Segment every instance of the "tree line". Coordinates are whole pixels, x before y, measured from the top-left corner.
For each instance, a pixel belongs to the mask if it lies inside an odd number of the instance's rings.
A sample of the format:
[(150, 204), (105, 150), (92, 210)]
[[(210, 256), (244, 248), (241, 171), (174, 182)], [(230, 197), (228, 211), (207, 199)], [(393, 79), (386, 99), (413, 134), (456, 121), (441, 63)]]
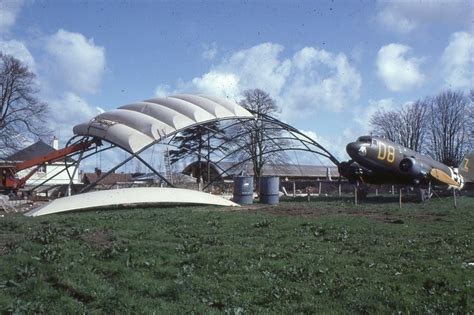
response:
[(433, 97), (429, 97), (404, 105), (397, 109), (387, 110), (378, 110), (370, 119), (371, 134), (383, 137), (416, 151), (426, 154), (439, 161), (449, 166), (458, 166), (462, 160), (465, 153), (473, 149), (474, 141), (474, 89), (467, 95), (461, 91), (446, 90)]

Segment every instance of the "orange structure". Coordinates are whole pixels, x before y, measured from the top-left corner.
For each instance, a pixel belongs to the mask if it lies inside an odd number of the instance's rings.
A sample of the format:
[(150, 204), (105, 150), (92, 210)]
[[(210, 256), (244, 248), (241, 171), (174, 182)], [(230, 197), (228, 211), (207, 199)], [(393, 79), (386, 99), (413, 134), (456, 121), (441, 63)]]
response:
[[(0, 177), (2, 186), (3, 189), (12, 190), (17, 190), (23, 187), (28, 179), (36, 173), (41, 165), (54, 162), (63, 158), (71, 154), (88, 148), (94, 144), (98, 144), (96, 140), (91, 140), (74, 144), (59, 150), (54, 151), (45, 155), (41, 156), (19, 163), (0, 166)], [(28, 174), (21, 178), (17, 178), (16, 174), (20, 171), (30, 168), (35, 166)]]

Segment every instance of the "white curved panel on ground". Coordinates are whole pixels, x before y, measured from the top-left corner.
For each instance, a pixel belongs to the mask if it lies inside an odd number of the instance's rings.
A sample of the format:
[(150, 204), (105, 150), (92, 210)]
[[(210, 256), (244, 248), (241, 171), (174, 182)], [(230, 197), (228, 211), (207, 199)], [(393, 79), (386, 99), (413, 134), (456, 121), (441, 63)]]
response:
[(174, 188), (130, 188), (107, 190), (90, 192), (56, 199), (44, 205), (27, 212), (25, 216), (38, 216), (57, 213), (102, 208), (108, 208), (116, 206), (124, 206), (131, 205), (139, 207), (140, 205), (167, 204), (200, 204), (224, 206), (239, 206), (238, 204), (218, 196), (193, 190)]
[(212, 97), (183, 94), (162, 98), (155, 98), (122, 106), (118, 109), (100, 114), (87, 123), (77, 125), (72, 129), (76, 135), (91, 136), (103, 139), (132, 153), (136, 153), (148, 145), (166, 138), (172, 133), (178, 132), (193, 125), (222, 119), (241, 118), (253, 118), (252, 114), (236, 103), (223, 99)]

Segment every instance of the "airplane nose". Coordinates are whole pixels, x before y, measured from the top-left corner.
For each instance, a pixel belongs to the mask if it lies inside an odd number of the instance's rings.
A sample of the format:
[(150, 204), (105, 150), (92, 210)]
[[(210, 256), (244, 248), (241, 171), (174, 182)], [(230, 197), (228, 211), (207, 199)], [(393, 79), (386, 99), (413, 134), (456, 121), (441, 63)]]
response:
[(357, 155), (357, 151), (358, 152), (360, 148), (360, 144), (355, 142), (350, 142), (346, 147), (346, 152), (347, 152), (349, 156), (353, 157)]

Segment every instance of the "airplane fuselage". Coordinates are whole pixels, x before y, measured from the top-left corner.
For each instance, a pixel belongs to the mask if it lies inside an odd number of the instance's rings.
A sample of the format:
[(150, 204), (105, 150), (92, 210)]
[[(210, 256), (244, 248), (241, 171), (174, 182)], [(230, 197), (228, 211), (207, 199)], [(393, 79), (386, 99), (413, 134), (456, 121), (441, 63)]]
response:
[(427, 185), (431, 182), (435, 184), (445, 184), (429, 174), (434, 169), (438, 170), (446, 174), (462, 187), (462, 177), (456, 174), (455, 170), (445, 165), (419, 153), (386, 139), (370, 136), (361, 136), (357, 141), (349, 143), (345, 148), (352, 160), (356, 162), (361, 168), (361, 172), (360, 179), (367, 182), (377, 184), (387, 183), (413, 185)]

